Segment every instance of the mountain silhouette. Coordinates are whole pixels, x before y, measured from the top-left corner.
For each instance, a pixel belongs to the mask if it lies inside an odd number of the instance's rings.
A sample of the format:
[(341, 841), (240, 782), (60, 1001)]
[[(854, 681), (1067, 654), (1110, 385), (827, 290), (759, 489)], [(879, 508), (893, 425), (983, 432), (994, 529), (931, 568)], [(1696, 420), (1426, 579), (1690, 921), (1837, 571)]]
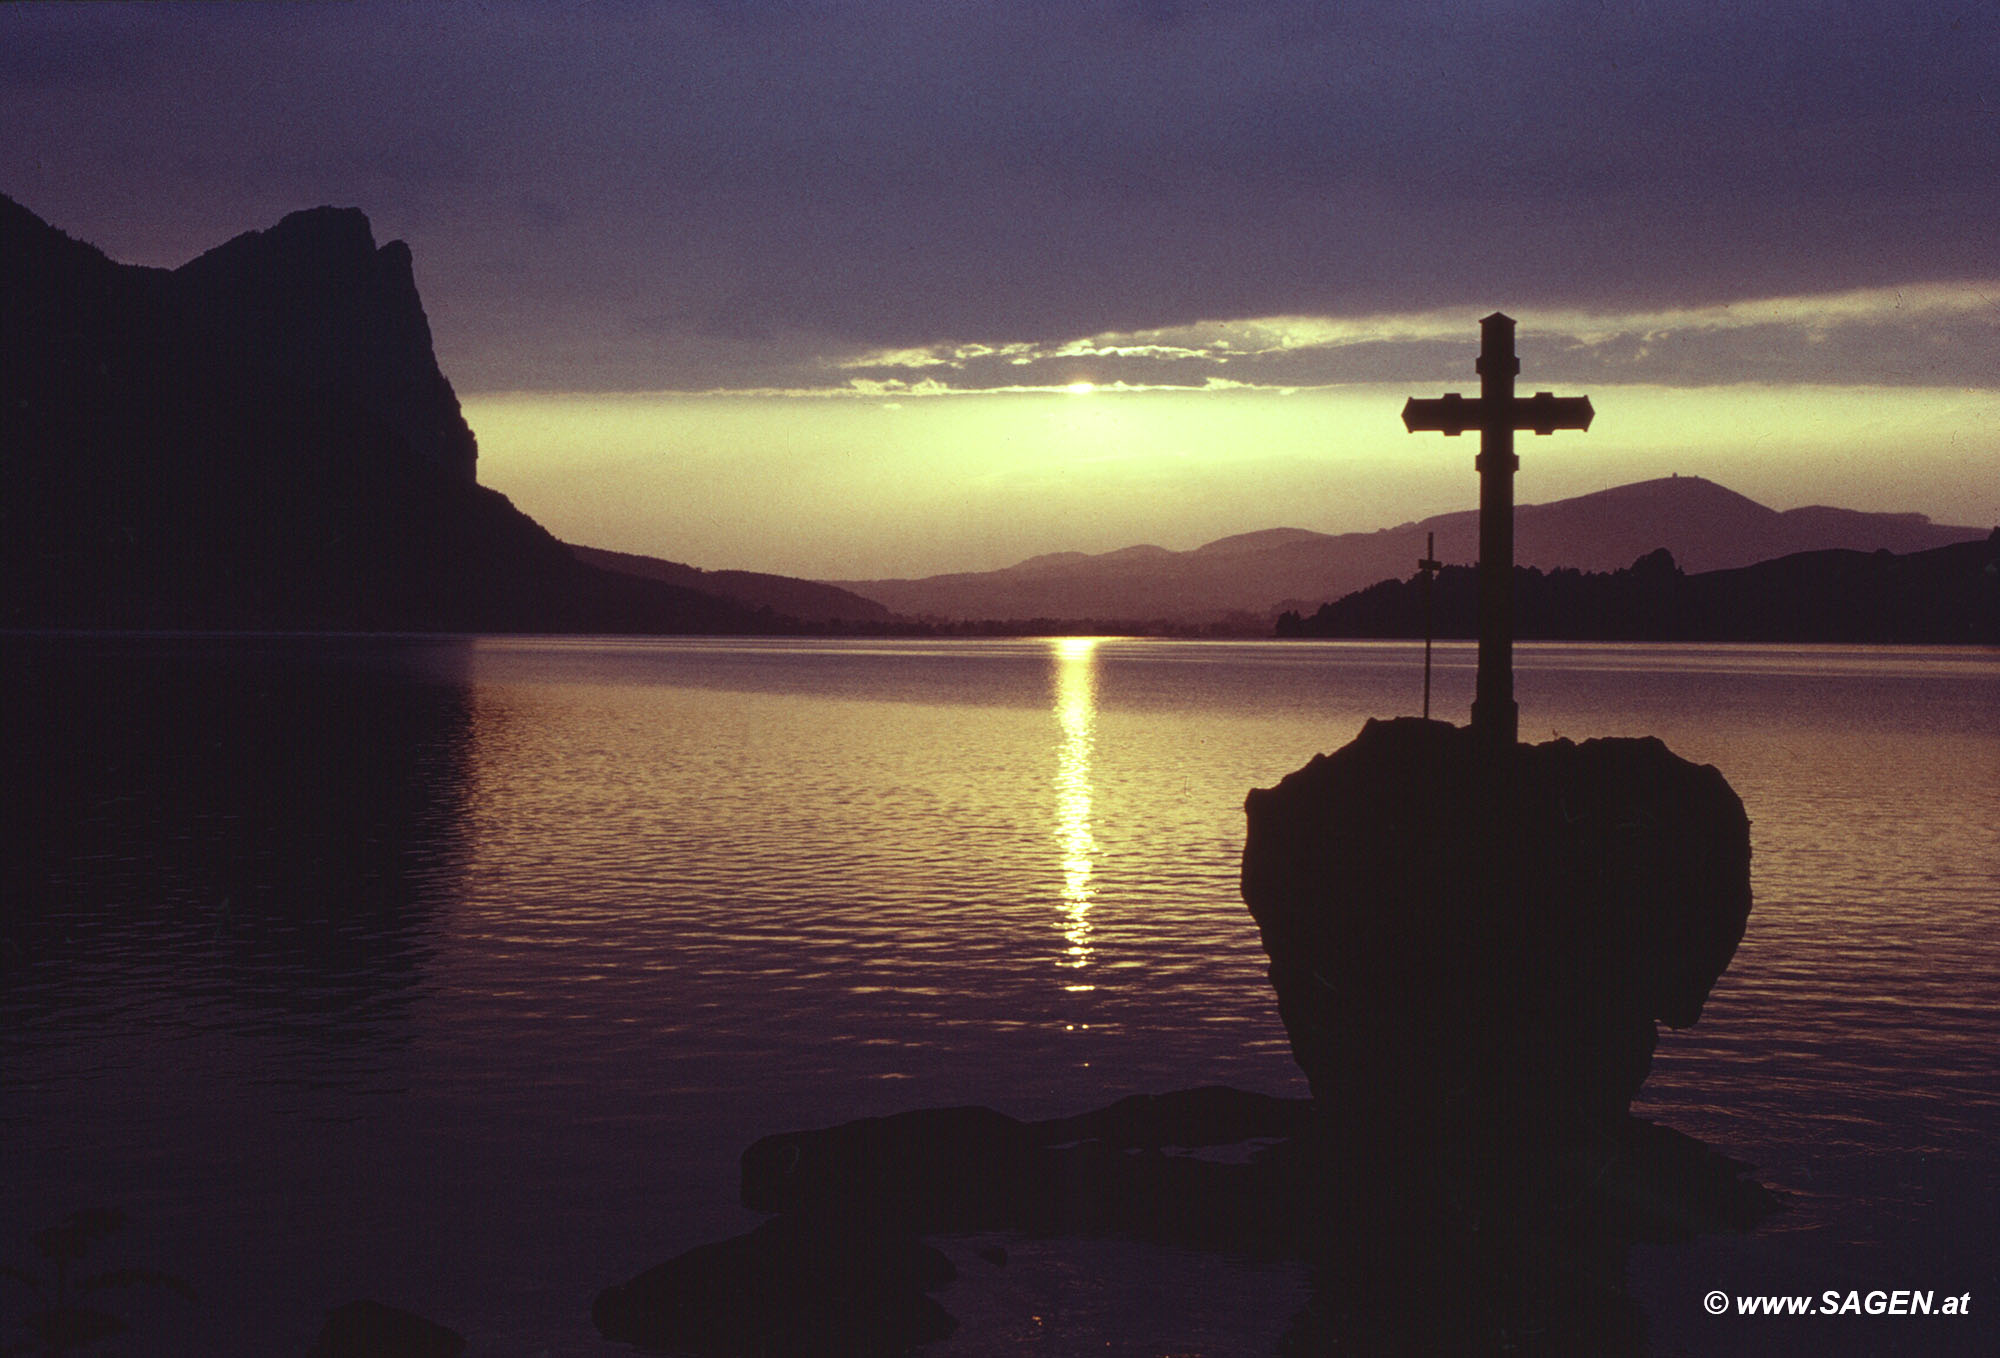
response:
[[(1691, 574), (1682, 572), (1667, 549), (1656, 549), (1622, 570), (1603, 572), (1514, 568), (1514, 634), (1524, 640), (2000, 644), (2000, 529), (1985, 537), (1907, 554), (1836, 549), (1796, 553), (1748, 566)], [(1276, 635), (1289, 637), (1470, 638), (1477, 635), (1478, 591), (1476, 567), (1447, 565), (1428, 586), (1416, 578), (1383, 581), (1323, 605), (1308, 617), (1288, 611), (1277, 621)]]
[(894, 615), (879, 603), (834, 586), (787, 576), (737, 570), (710, 570), (642, 555), (573, 545), (569, 549), (586, 564), (607, 571), (659, 581), (727, 599), (750, 609), (760, 609), (808, 624), (888, 624)]
[(257, 366), (302, 389), (332, 391), (366, 410), (403, 438), (423, 461), (461, 482), (474, 481), (477, 448), (453, 392), (436, 361), (408, 247), (398, 240), (375, 248), (368, 218), (358, 210), (322, 207), (291, 214), (268, 230), (247, 232), (189, 262), (171, 275), (185, 299), (181, 309), (197, 341), (230, 365)]
[[(1380, 580), (1407, 577), (1432, 532), (1440, 561), (1469, 564), (1477, 558), (1477, 510), (1466, 510), (1374, 532), (1330, 535), (1292, 527), (1229, 536), (1185, 552), (1147, 546), (1096, 555), (1065, 553), (1036, 557), (1001, 570), (907, 579), (833, 582), (906, 615), (950, 618), (1096, 617), (1192, 623), (1245, 614), (1268, 620), (1287, 609), (1305, 613)], [(1616, 570), (1661, 547), (1687, 572), (1736, 568), (1797, 552), (1836, 549), (1906, 553), (1985, 537), (1986, 528), (1937, 526), (1921, 514), (1885, 514), (1816, 507), (1779, 512), (1703, 478), (1678, 476), (1645, 481), (1544, 504), (1516, 507), (1515, 562), (1543, 569)]]
[(406, 245), (376, 245), (367, 218), (356, 209), (315, 208), (238, 237), (172, 271), (119, 264), (0, 195), (0, 443), (8, 485), (0, 510), (0, 626), (408, 630), (764, 631), (780, 625), (770, 614), (684, 586), (591, 568), (497, 492), (477, 485), (475, 439), (436, 360)]

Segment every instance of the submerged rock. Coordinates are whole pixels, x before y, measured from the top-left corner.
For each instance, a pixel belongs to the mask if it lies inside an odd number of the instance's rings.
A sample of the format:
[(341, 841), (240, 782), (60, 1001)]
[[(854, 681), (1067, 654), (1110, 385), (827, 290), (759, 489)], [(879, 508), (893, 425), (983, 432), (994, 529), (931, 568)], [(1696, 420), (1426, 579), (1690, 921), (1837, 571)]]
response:
[(1241, 1145), (1254, 1151), (1299, 1134), (1311, 1116), (1307, 1101), (1211, 1087), (1158, 1095), (1137, 1095), (1074, 1117), (1027, 1123), (983, 1106), (927, 1109), (761, 1138), (742, 1155), (741, 1195), (747, 1207), (778, 1214), (755, 1232), (693, 1249), (598, 1295), (593, 1322), (606, 1337), (646, 1347), (722, 1355), (889, 1354), (951, 1334), (957, 1322), (927, 1293), (952, 1280), (950, 1260), (917, 1239), (922, 1234), (1009, 1230), (1042, 1233), (1114, 1234), (1199, 1247), (1273, 1251), (1297, 1246), (1295, 1165), (1283, 1155), (1245, 1155), (1243, 1163), (1216, 1163), (1171, 1151)]
[(1312, 1110), (1308, 1100), (1265, 1095), (1221, 1086), (1205, 1086), (1161, 1094), (1135, 1094), (1085, 1114), (1031, 1124), (1034, 1132), (1045, 1144), (1090, 1141), (1120, 1149), (1173, 1147), (1200, 1148), (1228, 1146), (1252, 1141), (1290, 1138), (1304, 1133), (1310, 1126)]
[[(1635, 1315), (1621, 1288), (1624, 1251), (1634, 1240), (1672, 1240), (1703, 1231), (1749, 1229), (1776, 1205), (1737, 1163), (1682, 1135), (1630, 1118), (1547, 1159), (1538, 1188), (1550, 1208), (1500, 1221), (1431, 1190), (1450, 1175), (1389, 1174), (1315, 1135), (1312, 1102), (1210, 1087), (1128, 1098), (1081, 1115), (1028, 1123), (987, 1108), (928, 1109), (762, 1138), (741, 1159), (745, 1204), (781, 1214), (752, 1234), (695, 1249), (600, 1295), (592, 1315), (604, 1335), (644, 1347), (718, 1355), (892, 1353), (951, 1333), (956, 1321), (926, 1293), (951, 1280), (951, 1263), (918, 1242), (918, 1235), (1001, 1232), (1119, 1237), (1192, 1249), (1313, 1260), (1315, 1300), (1296, 1337), (1303, 1353), (1434, 1331), (1437, 1341), (1407, 1351), (1465, 1349), (1541, 1326), (1581, 1327), (1580, 1352), (1618, 1352)], [(990, 1242), (974, 1252), (999, 1267), (1008, 1254)], [(1454, 1311), (1435, 1308), (1440, 1286), (1462, 1303)]]
[(761, 1139), (745, 1151), (740, 1166), (743, 1205), (767, 1213), (808, 1211), (905, 1231), (975, 1230), (1016, 1225), (1045, 1198), (1053, 1171), (1048, 1152), (1027, 1125), (987, 1107), (922, 1109), (818, 1130), (778, 1134)]
[[(1280, 1194), (1270, 1190), (1282, 1157), (1254, 1155), (1259, 1146), (1295, 1138), (1311, 1124), (1310, 1103), (1214, 1086), (1159, 1095), (1134, 1095), (1087, 1114), (1028, 1123), (984, 1107), (926, 1109), (762, 1138), (742, 1156), (742, 1200), (749, 1208), (865, 1223), (877, 1229), (918, 1233), (1011, 1230), (1113, 1233), (1191, 1244), (1247, 1245), (1288, 1234)], [(1244, 1145), (1243, 1163), (1219, 1163), (1167, 1151)]]
[(306, 1358), (456, 1358), (465, 1351), (467, 1340), (459, 1333), (407, 1310), (370, 1300), (354, 1300), (333, 1309)]
[(1691, 1025), (1742, 936), (1750, 908), (1748, 817), (1719, 771), (1679, 759), (1655, 738), (1517, 745), (1506, 760), (1484, 761), (1469, 729), (1414, 718), (1370, 722), (1350, 745), (1249, 796), (1242, 892), (1262, 934), (1283, 1021), (1328, 1130), (1336, 1139), (1421, 1155), (1442, 1148), (1503, 1154), (1615, 1133), (1650, 1066), (1657, 1022)]
[(592, 1320), (605, 1337), (651, 1349), (764, 1358), (893, 1354), (952, 1334), (957, 1322), (927, 1293), (953, 1279), (956, 1269), (942, 1253), (912, 1237), (821, 1217), (779, 1216), (747, 1234), (693, 1249), (600, 1294), (593, 1305)]

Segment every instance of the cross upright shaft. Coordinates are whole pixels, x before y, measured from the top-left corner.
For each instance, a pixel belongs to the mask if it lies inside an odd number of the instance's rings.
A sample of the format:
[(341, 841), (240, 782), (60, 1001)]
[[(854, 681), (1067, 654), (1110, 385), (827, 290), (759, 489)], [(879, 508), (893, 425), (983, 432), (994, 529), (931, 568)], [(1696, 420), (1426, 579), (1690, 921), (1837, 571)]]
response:
[(1515, 379), (1520, 367), (1514, 344), (1516, 321), (1497, 311), (1481, 320), (1482, 342), (1476, 369), (1481, 379), (1481, 449), (1475, 463), (1480, 479), (1478, 590), (1478, 667), (1471, 719), (1475, 733), (1483, 733), (1494, 744), (1511, 747), (1518, 737), (1518, 709), (1514, 698), (1511, 652), (1513, 623), (1514, 475), (1518, 468), (1512, 414)]
[(1558, 398), (1545, 391), (1525, 400), (1514, 397), (1514, 383), (1520, 368), (1514, 345), (1515, 320), (1498, 312), (1481, 319), (1482, 341), (1478, 367), (1482, 391), (1476, 403), (1454, 393), (1438, 399), (1410, 399), (1402, 415), (1408, 431), (1430, 430), (1456, 436), (1473, 427), (1481, 432), (1481, 451), (1475, 464), (1480, 476), (1478, 672), (1472, 711), (1472, 730), (1491, 748), (1511, 748), (1518, 738), (1518, 715), (1513, 693), (1511, 650), (1513, 623), (1513, 479), (1519, 463), (1514, 451), (1514, 432), (1524, 428), (1546, 435), (1558, 429), (1588, 430), (1594, 413), (1587, 397)]

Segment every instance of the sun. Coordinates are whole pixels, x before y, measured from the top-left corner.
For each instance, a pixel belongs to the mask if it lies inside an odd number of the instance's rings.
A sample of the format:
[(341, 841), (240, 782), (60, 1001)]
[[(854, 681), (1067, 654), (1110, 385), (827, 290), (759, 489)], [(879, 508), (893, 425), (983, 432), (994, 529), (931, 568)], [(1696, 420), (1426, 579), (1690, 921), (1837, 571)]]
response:
[(1096, 383), (1086, 380), (1079, 380), (1068, 384), (1065, 389), (1070, 395), (1088, 395), (1096, 391)]

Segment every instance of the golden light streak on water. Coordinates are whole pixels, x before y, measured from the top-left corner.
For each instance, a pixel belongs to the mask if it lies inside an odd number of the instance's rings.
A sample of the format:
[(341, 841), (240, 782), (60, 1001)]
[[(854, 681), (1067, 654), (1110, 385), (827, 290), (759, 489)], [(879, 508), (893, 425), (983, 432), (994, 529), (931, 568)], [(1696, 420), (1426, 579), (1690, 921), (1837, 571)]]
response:
[[(1057, 804), (1056, 837), (1063, 869), (1062, 903), (1063, 933), (1067, 944), (1061, 966), (1079, 970), (1091, 964), (1093, 927), (1090, 916), (1095, 889), (1092, 873), (1097, 846), (1092, 829), (1092, 776), (1095, 718), (1095, 637), (1067, 637), (1050, 640), (1055, 667), (1055, 715), (1062, 735), (1057, 752)], [(1076, 980), (1064, 988), (1074, 991), (1094, 990), (1094, 986)]]

